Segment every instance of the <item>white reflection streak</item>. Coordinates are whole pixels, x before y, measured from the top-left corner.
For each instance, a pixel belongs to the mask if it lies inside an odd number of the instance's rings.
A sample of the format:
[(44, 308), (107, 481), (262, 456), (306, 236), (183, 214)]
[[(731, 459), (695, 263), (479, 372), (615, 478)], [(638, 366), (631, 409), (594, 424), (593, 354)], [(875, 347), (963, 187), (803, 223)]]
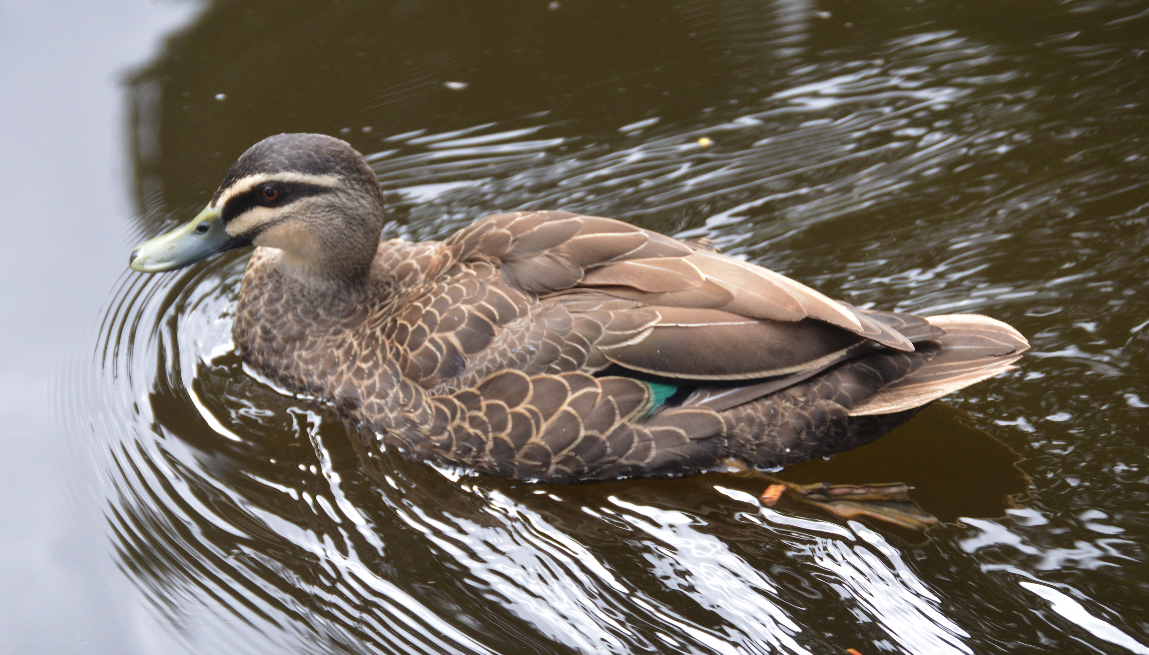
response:
[[(430, 608), (390, 581), (373, 571), (359, 559), (354, 549), (350, 548), (348, 556), (343, 555), (327, 535), (318, 535), (311, 530), (303, 528), (275, 514), (253, 506), (247, 510), (276, 534), (281, 536), (299, 548), (316, 556), (329, 574), (343, 581), (356, 594), (365, 599), (376, 598), (382, 611), (375, 614), (371, 622), (386, 631), (400, 643), (405, 643), (408, 650), (418, 647), (421, 652), (448, 653), (476, 653), (482, 655), (494, 655), (491, 651), (435, 614)], [(321, 594), (329, 601), (332, 596), (312, 587), (310, 593)], [(247, 550), (253, 557), (260, 558), (260, 553)]]
[(668, 583), (689, 594), (689, 598), (723, 618), (755, 643), (769, 644), (780, 650), (810, 655), (791, 635), (801, 632), (799, 626), (777, 605), (765, 597), (765, 593), (775, 593), (776, 589), (761, 573), (734, 553), (718, 538), (700, 532), (694, 528), (695, 522), (686, 514), (627, 503), (615, 497), (610, 497), (611, 502), (634, 513), (647, 517), (651, 521), (641, 520), (629, 512), (618, 515), (663, 544), (659, 546), (652, 544), (650, 558), (657, 568), (676, 573), (668, 578)]
[[(449, 653), (459, 652), (459, 646), (469, 652), (493, 655), (491, 651), (461, 632), (438, 616), (423, 604), (389, 581), (373, 572), (360, 562), (343, 556), (336, 548), (315, 543), (301, 545), (320, 557), (326, 559), (342, 573), (342, 579), (352, 581), (352, 577), (370, 588), (381, 596), (390, 600), (394, 605), (391, 616), (403, 622), (412, 631), (408, 634), (403, 627), (392, 622), (390, 626), (395, 634), (406, 639), (411, 644), (420, 644), (424, 642), (437, 650), (428, 652)], [(409, 612), (426, 624), (429, 630), (420, 625), (403, 611)], [(455, 643), (449, 644), (444, 638)]]
[(777, 0), (775, 10), (779, 23), (776, 40), (781, 56), (791, 55), (796, 56), (801, 54), (806, 49), (797, 46), (808, 38), (810, 17), (814, 14), (814, 3), (810, 0)]
[[(788, 516), (760, 506), (760, 515), (773, 526), (782, 526), (793, 537), (813, 540), (807, 551), (815, 564), (836, 577), (863, 611), (909, 652), (926, 654), (973, 653), (959, 638), (970, 636), (935, 608), (939, 600), (903, 562), (898, 551), (892, 547), (878, 534), (853, 521), (849, 522), (850, 531), (832, 523)], [(748, 493), (716, 486), (716, 490), (733, 499), (757, 506), (759, 501)], [(744, 519), (759, 525), (758, 517), (752, 514), (742, 514)], [(820, 536), (819, 531), (833, 536)], [(864, 543), (856, 543), (855, 535)]]
[(1139, 655), (1149, 655), (1149, 647), (1145, 646), (1114, 626), (1091, 614), (1077, 601), (1053, 587), (1038, 583), (1021, 581), (1019, 585), (1049, 602), (1053, 611), (1095, 637), (1122, 647)]
[(911, 653), (933, 654), (956, 653), (973, 654), (960, 638), (970, 636), (933, 606), (939, 601), (901, 560), (900, 555), (877, 534), (854, 522), (849, 523), (856, 534), (884, 556), (888, 563), (864, 545), (817, 537), (810, 551), (814, 563), (837, 577), (863, 612), (872, 617), (894, 640)]
[(599, 586), (576, 566), (568, 566), (571, 560), (581, 563), (612, 588), (626, 590), (584, 547), (569, 539), (553, 539), (556, 533), (538, 517), (513, 505), (498, 493), (492, 493), (489, 500), (492, 507), (502, 510), (504, 520), (524, 520), (542, 535), (532, 534), (531, 530), (512, 530), (508, 527), (489, 527), (458, 518), (456, 526), (430, 517), (418, 507), (407, 508), (418, 515), (418, 520), (399, 510), (398, 515), (449, 554), (452, 560), (467, 567), (476, 578), (489, 586), (502, 600), (507, 609), (551, 639), (586, 652), (623, 652), (629, 649), (607, 627), (621, 633), (630, 633), (627, 629), (601, 610), (589, 592)]

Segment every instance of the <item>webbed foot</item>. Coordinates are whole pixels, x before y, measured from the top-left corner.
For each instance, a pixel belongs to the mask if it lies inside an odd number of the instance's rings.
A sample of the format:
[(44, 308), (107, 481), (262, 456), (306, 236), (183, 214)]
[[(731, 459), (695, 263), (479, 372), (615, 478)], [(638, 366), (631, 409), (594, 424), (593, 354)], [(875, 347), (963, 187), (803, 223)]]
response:
[(772, 506), (783, 495), (798, 502), (815, 507), (845, 519), (852, 519), (863, 517), (885, 522), (904, 529), (915, 531), (923, 531), (940, 523), (937, 519), (923, 510), (908, 495), (909, 487), (902, 483), (862, 485), (832, 485), (825, 483), (799, 484), (773, 479), (771, 484), (759, 499), (767, 506)]

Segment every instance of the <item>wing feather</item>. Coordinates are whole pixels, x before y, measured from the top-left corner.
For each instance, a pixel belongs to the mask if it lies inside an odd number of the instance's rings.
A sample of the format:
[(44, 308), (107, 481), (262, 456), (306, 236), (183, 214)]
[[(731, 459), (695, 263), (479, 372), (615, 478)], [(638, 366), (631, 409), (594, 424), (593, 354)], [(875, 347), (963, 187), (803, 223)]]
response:
[[(773, 271), (613, 219), (560, 212), (517, 212), (484, 217), (446, 241), (462, 265), (493, 267), (482, 302), (464, 298), (462, 305), (472, 307), (462, 314), (438, 309), (426, 317), (429, 342), (446, 333), (455, 349), (438, 344), (431, 353), (478, 353), (484, 343), (496, 344), (504, 330), (523, 330), (527, 340), (515, 340), (519, 348), (530, 347), (541, 371), (600, 370), (608, 363), (652, 375), (700, 381), (744, 380), (807, 375), (877, 345), (911, 353), (915, 348), (896, 321), (884, 321), (824, 295)], [(504, 320), (505, 316), (526, 317), (521, 307), (544, 306), (561, 307), (568, 320), (536, 318), (522, 324)], [(420, 352), (419, 362), (425, 367), (431, 355)], [(438, 371), (454, 371), (454, 367), (434, 367)], [(551, 332), (536, 332), (541, 325)], [(503, 311), (508, 304), (517, 311)]]

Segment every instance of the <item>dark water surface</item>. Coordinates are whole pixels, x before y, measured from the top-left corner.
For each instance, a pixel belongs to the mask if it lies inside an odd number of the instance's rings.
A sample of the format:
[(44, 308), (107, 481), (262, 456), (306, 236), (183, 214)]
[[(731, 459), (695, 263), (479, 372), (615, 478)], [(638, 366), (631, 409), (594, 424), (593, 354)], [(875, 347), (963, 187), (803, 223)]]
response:
[[(281, 393), (243, 368), (230, 338), (245, 252), (158, 277), (119, 271), (81, 283), (108, 291), (99, 314), (49, 339), (71, 354), (45, 409), (66, 446), (54, 466), (77, 500), (64, 538), (86, 546), (55, 550), (53, 562), (86, 553), (93, 589), (114, 589), (120, 619), (102, 628), (108, 652), (491, 653), (645, 652), (861, 653), (1149, 653), (1149, 427), (1149, 4), (1130, 2), (849, 3), (832, 1), (587, 3), (560, 2), (216, 3), (184, 7), (186, 21), (123, 81), (124, 141), (132, 203), (117, 219), (129, 229), (111, 246), (125, 262), (132, 243), (189, 219), (209, 199), (230, 163), (253, 142), (279, 131), (315, 131), (341, 136), (370, 157), (393, 208), (384, 236), (435, 240), (495, 210), (554, 208), (621, 218), (671, 235), (697, 237), (859, 306), (926, 313), (981, 312), (1016, 325), (1034, 344), (1016, 371), (949, 397), (871, 447), (783, 471), (792, 481), (908, 482), (921, 506), (946, 522), (924, 536), (813, 513), (799, 506), (759, 507), (762, 482), (726, 475), (574, 486), (536, 485), (446, 471), (357, 448), (357, 437), (322, 404)], [(100, 622), (81, 606), (68, 625)]]

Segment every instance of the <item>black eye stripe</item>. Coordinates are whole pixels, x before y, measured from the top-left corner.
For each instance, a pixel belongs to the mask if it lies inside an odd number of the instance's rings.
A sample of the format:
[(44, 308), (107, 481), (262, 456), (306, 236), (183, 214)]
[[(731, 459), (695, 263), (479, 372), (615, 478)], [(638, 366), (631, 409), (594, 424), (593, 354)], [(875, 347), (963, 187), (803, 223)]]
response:
[[(303, 198), (327, 193), (334, 190), (327, 186), (297, 182), (287, 183), (273, 181), (268, 183), (260, 184), (245, 192), (230, 198), (222, 208), (220, 213), (221, 219), (225, 224), (253, 207), (264, 206), (283, 207)], [(281, 191), (280, 197), (275, 202), (269, 202), (261, 197), (261, 191), (269, 183)]]

